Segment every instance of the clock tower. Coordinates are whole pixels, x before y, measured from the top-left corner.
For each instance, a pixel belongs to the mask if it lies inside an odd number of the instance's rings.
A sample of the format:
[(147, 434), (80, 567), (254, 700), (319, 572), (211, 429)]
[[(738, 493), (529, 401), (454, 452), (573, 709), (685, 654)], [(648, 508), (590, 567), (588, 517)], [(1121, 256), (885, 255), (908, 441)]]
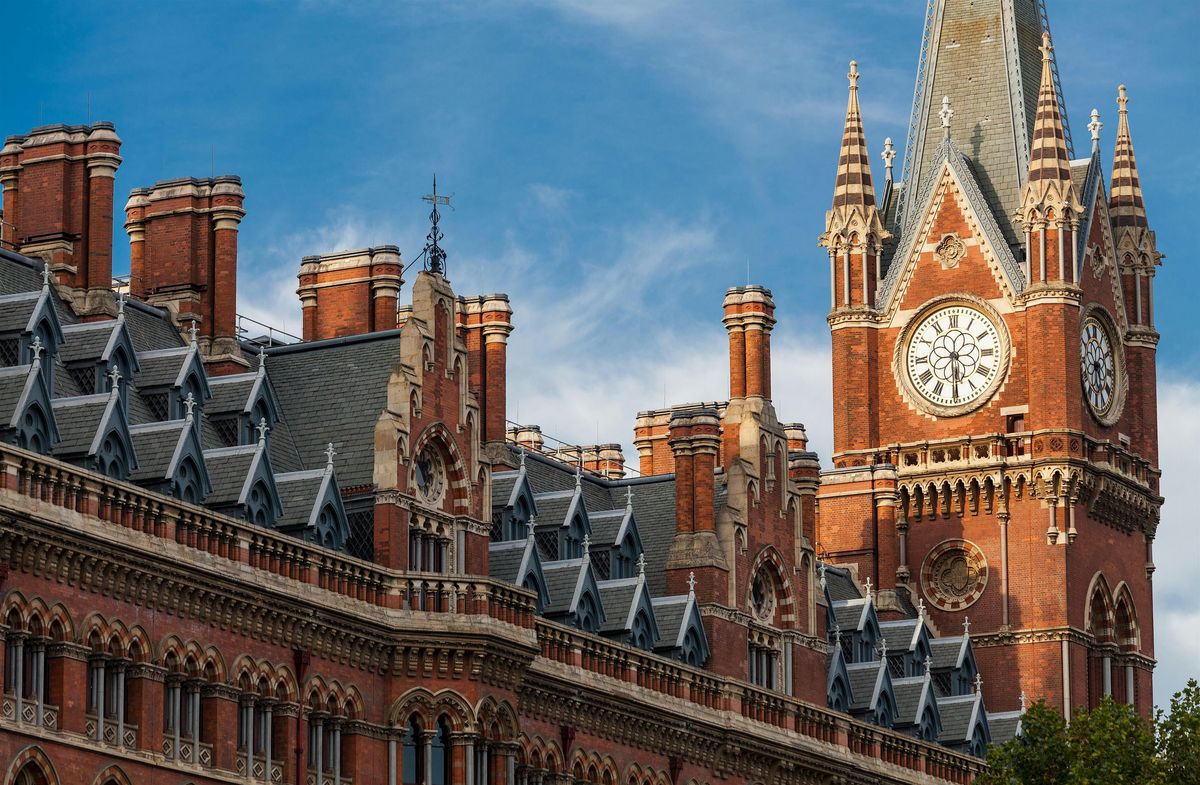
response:
[(970, 627), (990, 707), (1016, 707), (1021, 692), (1070, 713), (1074, 707), (1096, 705), (1104, 694), (1150, 712), (1153, 659), (1152, 549), (1160, 509), (1152, 285), (1161, 257), (1147, 222), (1130, 133), (1126, 90), (1121, 86), (1110, 189), (1102, 172), (1099, 112), (1090, 114), (1090, 155), (1074, 156), (1043, 5), (1037, 0), (939, 0), (931, 4), (902, 182), (892, 180), (892, 140), (884, 143), (885, 181), (875, 189), (859, 105), (859, 67), (851, 62), (849, 99), (833, 201), (820, 242), (829, 258), (834, 399), (834, 465), (822, 475), (817, 546), (827, 561), (847, 565), (877, 586), (881, 614), (906, 615), (922, 599), (940, 631)]

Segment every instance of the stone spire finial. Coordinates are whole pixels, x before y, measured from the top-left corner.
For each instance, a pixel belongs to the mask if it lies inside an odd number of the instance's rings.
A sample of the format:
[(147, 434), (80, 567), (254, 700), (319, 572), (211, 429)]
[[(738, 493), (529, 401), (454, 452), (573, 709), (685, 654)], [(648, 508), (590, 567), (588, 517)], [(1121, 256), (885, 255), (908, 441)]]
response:
[(639, 582), (644, 582), (646, 566), (646, 561), (644, 553), (640, 553), (636, 562), (637, 566), (637, 571)]
[(531, 515), (527, 525), (527, 539), (530, 546), (536, 547), (536, 516)]
[(633, 496), (632, 485), (626, 487), (626, 510), (632, 510), (633, 506)]
[(582, 460), (576, 465), (575, 472), (575, 487), (578, 491), (581, 487), (583, 473)]
[(977, 672), (974, 682), (975, 694), (981, 694), (983, 679), (981, 672)]
[(520, 447), (519, 464), (519, 469), (524, 471), (526, 464), (526, 455), (527, 451), (524, 447)]
[(840, 625), (835, 621), (833, 633), (835, 645), (840, 647), (841, 641), (841, 632)]
[(695, 589), (697, 582), (694, 571), (690, 571), (688, 577), (687, 581), (689, 597), (691, 599), (695, 599)]
[(924, 676), (927, 681), (931, 678), (932, 662), (932, 657), (927, 655), (924, 660)]
[(964, 615), (963, 622), (962, 624), (964, 636), (969, 636), (971, 623), (969, 617), (969, 616)]
[(584, 558), (588, 558), (590, 554), (591, 541), (590, 534), (585, 534), (582, 543), (582, 552)]
[(197, 402), (193, 393), (190, 391), (184, 400), (185, 414), (185, 419), (190, 423), (194, 417), (194, 411)]
[(942, 101), (939, 116), (941, 120), (941, 126), (943, 130), (944, 139), (949, 140), (951, 131), (951, 122), (955, 114), (951, 106), (951, 101), (949, 95), (944, 95)]
[(198, 329), (196, 320), (192, 319), (190, 325), (188, 332), (190, 337), (190, 345), (195, 346), (197, 343)]
[(881, 637), (879, 643), (879, 660), (880, 668), (882, 669), (887, 666), (888, 647), (887, 649), (886, 639)]
[(826, 565), (824, 561), (820, 561), (818, 564), (818, 571), (821, 590), (824, 592), (827, 588)]
[(1052, 50), (1049, 33), (1043, 32), (1042, 69), (1037, 108), (1033, 127), (1028, 178), (1028, 182), (1051, 181), (1070, 182), (1069, 156), (1057, 92), (1053, 75)]
[(51, 274), (49, 262), (45, 262), (42, 271), (42, 285), (43, 291), (49, 291), (50, 288)]
[(1023, 689), (1019, 696), (1020, 713), (1023, 714), (1026, 712), (1027, 704), (1027, 699), (1026, 694)]
[(918, 605), (917, 609), (918, 613), (918, 620), (923, 623), (926, 618), (927, 613), (925, 604), (923, 598), (918, 598)]
[(893, 172), (894, 160), (897, 154), (894, 148), (892, 137), (886, 137), (884, 144), (884, 149), (881, 155), (885, 163), (886, 181), (891, 182), (893, 179)]
[(1118, 87), (1118, 126), (1114, 149), (1110, 195), (1110, 210), (1115, 227), (1131, 226), (1143, 228), (1148, 226), (1140, 180), (1131, 139), (1128, 115), (1128, 97), (1125, 84)]
[(107, 375), (110, 380), (110, 394), (115, 395), (119, 394), (119, 385), (122, 375), (116, 364), (112, 364)]
[(1097, 108), (1092, 108), (1090, 116), (1090, 121), (1087, 127), (1091, 134), (1092, 148), (1093, 154), (1099, 151), (1100, 132), (1103, 128), (1103, 124), (1100, 120), (1099, 112)]
[(266, 348), (265, 344), (260, 344), (258, 354), (258, 370), (259, 374), (265, 373), (266, 353)]
[(117, 321), (125, 321), (125, 299), (123, 291), (117, 290)]
[(873, 603), (874, 601), (874, 594), (871, 579), (869, 575), (864, 584), (864, 587), (867, 600)]
[(850, 83), (848, 100), (833, 202), (834, 209), (843, 206), (875, 206), (875, 194), (869, 166), (869, 159), (858, 96), (858, 82), (860, 75), (855, 61), (851, 61), (848, 77)]
[(40, 366), (42, 354), (44, 350), (44, 346), (41, 340), (40, 336), (35, 336), (30, 346), (30, 350), (32, 354), (32, 365)]
[(260, 445), (265, 444), (267, 435), (270, 430), (265, 417), (261, 417), (255, 429), (258, 431), (258, 441)]
[(326, 471), (329, 472), (333, 471), (334, 465), (334, 458), (337, 454), (333, 443), (329, 442), (324, 452), (327, 460), (326, 465)]

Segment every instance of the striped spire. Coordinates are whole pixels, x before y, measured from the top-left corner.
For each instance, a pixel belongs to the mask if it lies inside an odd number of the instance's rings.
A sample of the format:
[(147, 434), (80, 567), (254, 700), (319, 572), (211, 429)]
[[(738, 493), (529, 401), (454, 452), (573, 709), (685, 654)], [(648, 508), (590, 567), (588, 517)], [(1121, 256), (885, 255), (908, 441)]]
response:
[(1129, 226), (1144, 227), (1148, 226), (1140, 181), (1130, 134), (1128, 119), (1128, 99), (1125, 85), (1119, 85), (1118, 100), (1119, 120), (1114, 152), (1111, 187), (1110, 204), (1111, 215), (1115, 226)]
[(858, 96), (858, 80), (860, 76), (856, 61), (851, 61), (848, 77), (850, 83), (848, 103), (839, 160), (833, 203), (834, 208), (845, 206), (859, 206), (874, 207), (876, 203), (869, 164), (869, 154), (867, 149)]
[(1031, 146), (1028, 182), (1053, 180), (1070, 182), (1069, 156), (1057, 92), (1055, 87), (1051, 57), (1052, 48), (1048, 32), (1043, 32), (1042, 57), (1042, 72)]

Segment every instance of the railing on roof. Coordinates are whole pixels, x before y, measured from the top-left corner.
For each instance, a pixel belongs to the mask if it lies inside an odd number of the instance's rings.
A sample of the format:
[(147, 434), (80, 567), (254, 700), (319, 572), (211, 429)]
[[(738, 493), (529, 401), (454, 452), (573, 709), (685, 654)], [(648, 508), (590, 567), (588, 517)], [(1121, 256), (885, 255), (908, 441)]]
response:
[[(565, 458), (570, 455), (574, 456), (574, 465), (582, 461), (585, 452), (584, 445), (574, 442), (568, 442), (545, 433), (539, 429), (542, 440), (554, 443), (557, 447), (553, 453), (540, 452), (544, 457), (553, 458), (564, 463), (569, 463)], [(639, 468), (623, 461), (622, 465), (627, 477), (634, 476), (641, 476)], [(530, 427), (528, 425), (511, 420), (506, 420), (506, 428), (515, 427), (519, 429)], [(506, 435), (506, 442), (521, 446), (525, 449), (534, 452), (519, 441)]]
[[(274, 326), (239, 313), (236, 317), (237, 321), (236, 331), (239, 339), (252, 343), (269, 347), (303, 342), (302, 338)], [(251, 332), (261, 333), (250, 338)]]
[(55, 507), (94, 517), (111, 524), (175, 542), (183, 546), (374, 605), (396, 609), (458, 614), (481, 614), (528, 629), (532, 629), (536, 607), (534, 594), (506, 583), (483, 577), (454, 576), (393, 570), (348, 556), (200, 507), (157, 494), (128, 483), (112, 480), (63, 462), (5, 444), (0, 444), (0, 489)]
[(984, 769), (982, 760), (912, 739), (902, 733), (872, 726), (831, 710), (560, 625), (535, 616), (535, 594), (509, 584), (486, 578), (393, 570), (337, 553), (126, 483), (108, 479), (63, 462), (0, 443), (0, 493), (16, 494), (52, 508), (64, 509), (294, 580), (372, 605), (410, 611), (485, 616), (535, 632), (542, 657), (718, 712), (728, 712), (812, 739), (882, 759), (897, 766), (966, 785)]

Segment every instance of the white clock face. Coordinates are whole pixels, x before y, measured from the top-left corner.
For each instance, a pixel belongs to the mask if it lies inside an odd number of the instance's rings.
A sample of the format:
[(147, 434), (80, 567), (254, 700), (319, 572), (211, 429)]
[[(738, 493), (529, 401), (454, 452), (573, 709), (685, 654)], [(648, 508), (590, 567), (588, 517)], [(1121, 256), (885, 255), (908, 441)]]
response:
[(1104, 415), (1112, 409), (1116, 394), (1116, 364), (1113, 347), (1108, 332), (1096, 317), (1089, 317), (1084, 320), (1081, 333), (1081, 370), (1083, 387), (1089, 406), (1098, 415)]
[(909, 380), (916, 391), (928, 401), (940, 407), (961, 407), (977, 401), (992, 390), (1001, 370), (1002, 346), (1000, 334), (995, 324), (979, 310), (965, 305), (950, 305), (930, 313), (911, 331), (906, 350), (905, 364)]

